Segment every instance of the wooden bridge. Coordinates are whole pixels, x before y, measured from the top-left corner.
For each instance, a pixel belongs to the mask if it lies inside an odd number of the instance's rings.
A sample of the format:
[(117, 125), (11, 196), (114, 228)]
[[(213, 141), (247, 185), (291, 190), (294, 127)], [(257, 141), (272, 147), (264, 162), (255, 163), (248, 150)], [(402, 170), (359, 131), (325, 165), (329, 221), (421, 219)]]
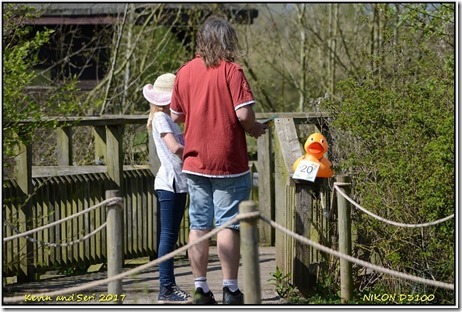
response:
[[(159, 166), (151, 136), (147, 135), (145, 127), (147, 116), (94, 116), (59, 120), (55, 135), (57, 166), (37, 167), (32, 164), (32, 146), (23, 144), (17, 157), (14, 178), (3, 181), (3, 202), (4, 238), (51, 223), (83, 210), (105, 200), (105, 190), (118, 189), (124, 198), (123, 222), (123, 257), (128, 260), (146, 256), (154, 260), (157, 256), (158, 233), (157, 202), (153, 192), (154, 178)], [(335, 211), (331, 211), (331, 179), (317, 179), (314, 183), (296, 181), (291, 178), (292, 164), (302, 153), (302, 143), (311, 132), (320, 131), (330, 140), (326, 119), (327, 115), (322, 113), (277, 113), (278, 117), (266, 135), (251, 143), (257, 146), (256, 156), (249, 165), (257, 182), (251, 197), (258, 203), (261, 214), (297, 233), (327, 246), (335, 245), (336, 230)], [(106, 233), (102, 230), (83, 242), (65, 247), (52, 248), (31, 241), (62, 243), (74, 241), (98, 228), (106, 221), (106, 210), (96, 210), (55, 227), (31, 235), (32, 241), (21, 238), (3, 242), (3, 277), (16, 276), (18, 282), (37, 280), (42, 272), (59, 267), (85, 267), (106, 262)], [(321, 275), (329, 270), (329, 259), (316, 249), (298, 243), (292, 238), (275, 230), (267, 224), (259, 223), (259, 243), (263, 246), (274, 246), (277, 265), (281, 271), (292, 276), (292, 281), (303, 294), (307, 294)], [(143, 165), (124, 165), (124, 128), (130, 125), (143, 125), (140, 131), (144, 131), (149, 139), (150, 161)], [(73, 130), (77, 127), (92, 127), (95, 159), (104, 158), (105, 166), (73, 166)], [(177, 246), (186, 245), (188, 236), (188, 216), (186, 211)], [(256, 119), (264, 119), (274, 114), (258, 113)], [(327, 217), (326, 211), (333, 212)]]

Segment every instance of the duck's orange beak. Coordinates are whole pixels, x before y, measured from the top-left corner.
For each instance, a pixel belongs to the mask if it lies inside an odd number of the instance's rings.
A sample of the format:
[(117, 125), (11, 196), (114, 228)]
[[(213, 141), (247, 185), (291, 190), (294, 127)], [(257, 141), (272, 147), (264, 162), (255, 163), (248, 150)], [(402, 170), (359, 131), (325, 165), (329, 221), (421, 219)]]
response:
[(318, 142), (313, 142), (308, 145), (308, 152), (313, 155), (323, 155), (325, 151), (323, 145), (322, 145)]

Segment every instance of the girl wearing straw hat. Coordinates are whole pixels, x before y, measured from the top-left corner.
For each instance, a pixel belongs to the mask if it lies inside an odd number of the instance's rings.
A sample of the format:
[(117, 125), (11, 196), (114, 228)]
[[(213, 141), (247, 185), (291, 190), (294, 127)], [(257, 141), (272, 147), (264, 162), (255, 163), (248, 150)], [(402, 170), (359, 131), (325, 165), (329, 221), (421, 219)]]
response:
[[(148, 131), (152, 132), (158, 156), (161, 164), (155, 179), (154, 187), (159, 201), (160, 237), (158, 256), (160, 257), (173, 251), (177, 240), (180, 224), (184, 213), (187, 195), (187, 185), (186, 178), (182, 172), (182, 156), (184, 148), (184, 139), (179, 127), (170, 117), (170, 104), (175, 78), (175, 74), (167, 73), (158, 77), (153, 85), (148, 83), (143, 89), (143, 95), (150, 104), (150, 113), (147, 124)], [(176, 285), (174, 273), (174, 259), (171, 258), (159, 264), (159, 276), (160, 288), (158, 299), (158, 304), (187, 304), (192, 302), (191, 296)]]

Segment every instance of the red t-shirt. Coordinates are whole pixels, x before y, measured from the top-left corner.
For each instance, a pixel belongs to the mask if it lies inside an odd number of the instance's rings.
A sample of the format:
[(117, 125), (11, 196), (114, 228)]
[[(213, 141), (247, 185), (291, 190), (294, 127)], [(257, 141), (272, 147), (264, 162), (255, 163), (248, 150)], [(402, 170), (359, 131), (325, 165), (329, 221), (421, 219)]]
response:
[(242, 69), (236, 63), (223, 61), (216, 68), (206, 68), (201, 58), (198, 56), (180, 68), (176, 76), (174, 88), (170, 107), (173, 114), (185, 114), (185, 147), (183, 155), (183, 172), (211, 177), (229, 177), (242, 175), (249, 171), (248, 156), (245, 133), (236, 116), (236, 109), (248, 105), (253, 105), (255, 101), (252, 92)]

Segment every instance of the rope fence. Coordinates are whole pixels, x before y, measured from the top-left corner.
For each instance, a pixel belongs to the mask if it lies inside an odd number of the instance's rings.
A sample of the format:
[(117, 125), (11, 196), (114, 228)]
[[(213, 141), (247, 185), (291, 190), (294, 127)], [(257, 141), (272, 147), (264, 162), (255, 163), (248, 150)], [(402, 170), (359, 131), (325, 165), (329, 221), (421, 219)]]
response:
[(336, 251), (329, 248), (304, 237), (285, 228), (268, 218), (264, 216), (260, 216), (261, 219), (275, 228), (303, 243), (311, 246), (322, 251), (332, 255), (367, 268), (383, 273), (387, 274), (404, 279), (410, 280), (416, 282), (447, 289), (454, 290), (454, 284), (450, 284), (438, 281), (430, 280), (400, 272), (378, 266), (373, 264)]
[(94, 230), (90, 233), (76, 240), (70, 242), (62, 243), (52, 243), (38, 240), (31, 237), (22, 235), (18, 229), (10, 224), (8, 224), (12, 229), (14, 231), (18, 234), (15, 238), (20, 237), (25, 237), (27, 240), (40, 246), (44, 246), (58, 248), (66, 247), (74, 245), (84, 241), (95, 235), (107, 226), (107, 221), (100, 226)]
[[(78, 292), (98, 286), (111, 283), (140, 272), (154, 266), (187, 250), (197, 244), (212, 237), (225, 228), (238, 221), (258, 218), (267, 223), (276, 229), (292, 237), (302, 243), (308, 245), (321, 251), (375, 271), (391, 275), (395, 277), (450, 290), (454, 290), (454, 284), (447, 283), (423, 278), (381, 267), (329, 248), (291, 231), (268, 218), (261, 215), (259, 211), (245, 213), (239, 213), (236, 217), (211, 231), (202, 237), (167, 254), (154, 260), (127, 271), (111, 276), (107, 278), (94, 281), (86, 284), (41, 294), (44, 296), (55, 296)], [(58, 221), (49, 224), (17, 235), (5, 238), (4, 242), (12, 239), (26, 236), (49, 227), (59, 224), (104, 205), (109, 206), (117, 204), (121, 202), (123, 198), (117, 197), (106, 199), (106, 200), (92, 207)], [(24, 300), (24, 296), (15, 296), (13, 297), (4, 297), (2, 302), (10, 304), (20, 302)], [(415, 225), (406, 224), (407, 227), (419, 227), (437, 224), (446, 221), (455, 215), (433, 222)], [(335, 189), (350, 202), (357, 206), (357, 204), (335, 185)], [(361, 210), (375, 217), (386, 220), (371, 213), (361, 207)], [(387, 220), (388, 223), (399, 224), (401, 227), (403, 224)]]
[[(43, 297), (50, 296), (49, 297), (80, 292), (87, 289), (109, 283), (113, 281), (119, 280), (137, 273), (152, 267), (185, 251), (199, 243), (212, 237), (225, 228), (242, 219), (259, 216), (259, 212), (254, 213), (248, 213), (244, 215), (239, 215), (201, 237), (193, 242), (183, 246), (165, 255), (147, 263), (127, 271), (111, 277), (94, 281), (86, 284), (41, 294)], [(22, 301), (25, 298), (22, 296), (17, 296), (13, 297), (2, 298), (5, 303), (14, 303)]]
[(91, 207), (85, 209), (79, 212), (64, 218), (56, 221), (34, 229), (15, 235), (4, 238), (2, 242), (6, 242), (18, 238), (28, 236), (32, 234), (51, 227), (62, 223), (87, 213), (97, 208), (104, 206), (111, 206), (119, 203), (124, 199), (120, 197), (113, 197), (115, 198), (110, 198), (103, 201)]
[(353, 205), (359, 209), (360, 210), (376, 219), (391, 225), (398, 226), (396, 227), (418, 228), (432, 226), (446, 221), (452, 218), (454, 218), (454, 214), (451, 215), (436, 221), (420, 224), (409, 224), (401, 223), (386, 219), (375, 214), (367, 210), (358, 204), (346, 194), (339, 187), (339, 185), (347, 185), (345, 184), (336, 182), (335, 184), (334, 182), (334, 189), (338, 192)]

